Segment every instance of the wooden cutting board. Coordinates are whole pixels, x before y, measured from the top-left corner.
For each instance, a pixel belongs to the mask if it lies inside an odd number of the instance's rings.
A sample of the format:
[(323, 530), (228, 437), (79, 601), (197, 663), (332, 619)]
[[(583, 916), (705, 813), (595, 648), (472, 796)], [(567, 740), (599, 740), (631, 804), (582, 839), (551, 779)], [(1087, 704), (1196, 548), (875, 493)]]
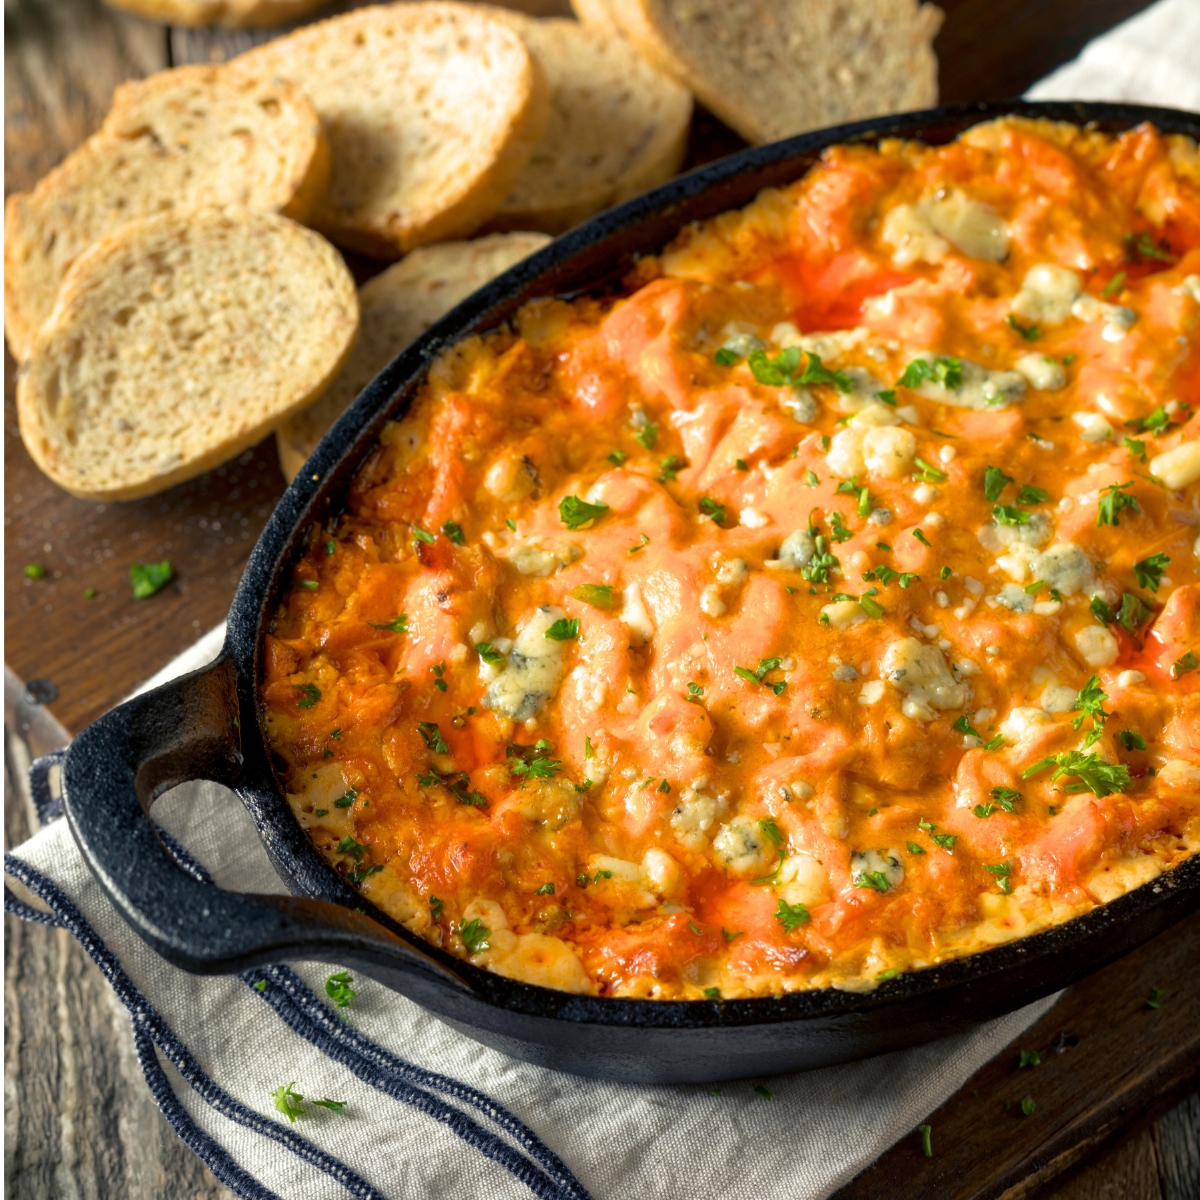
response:
[[(1200, 1191), (1200, 1100), (1152, 1126), (1148, 1125), (1200, 1083), (1200, 922), (1199, 915), (1070, 991), (1037, 1026), (984, 1069), (931, 1118), (933, 1158), (925, 1158), (914, 1134), (841, 1192), (841, 1198), (1032, 1197), (1104, 1148), (1117, 1145), (1101, 1163), (1055, 1193), (1059, 1200), (1198, 1200)], [(13, 405), (14, 364), (5, 352), (5, 567), (6, 719), (44, 750), (106, 710), (224, 616), (253, 543), (284, 487), (271, 439), (228, 465), (157, 497), (120, 506), (84, 502), (63, 494), (38, 473), (19, 442)], [(168, 1138), (133, 1139), (99, 1119), (115, 1106), (140, 1104), (142, 1091), (112, 1078), (128, 1049), (111, 1023), (96, 1020), (98, 978), (66, 936), (37, 926), (10, 931), (6, 1017), (15, 1012), (5, 1045), (9, 1143), (16, 1146), (6, 1186), (13, 1197), (228, 1195)], [(170, 29), (118, 15), (94, 0), (5, 0), (5, 190), (26, 189), (99, 125), (117, 83), (181, 62), (224, 60), (268, 35)], [(937, 44), (944, 101), (992, 99), (1020, 93), (1098, 34), (1145, 6), (1146, 0), (940, 0), (948, 15)], [(708, 114), (696, 113), (686, 165), (695, 166), (742, 147), (740, 139)], [(174, 563), (176, 579), (146, 602), (133, 600), (128, 581), (129, 564), (165, 559)], [(561, 0), (510, 0), (510, 6), (538, 15), (566, 14)], [(1021, 1048), (1043, 1055), (1038, 1067), (1013, 1066)], [(1168, 989), (1157, 1010), (1144, 1006), (1154, 986)], [(5, 803), (18, 805), (19, 779), (11, 775)], [(1032, 1116), (1021, 1116), (1020, 1100), (1028, 1094), (1037, 1106)], [(45, 706), (33, 706), (20, 695), (25, 684)], [(89, 1073), (63, 1067), (84, 1060), (96, 1064)], [(44, 578), (26, 578), (27, 565), (44, 566)], [(18, 819), (7, 826), (13, 837), (25, 833)], [(322, 16), (354, 5), (332, 4)]]

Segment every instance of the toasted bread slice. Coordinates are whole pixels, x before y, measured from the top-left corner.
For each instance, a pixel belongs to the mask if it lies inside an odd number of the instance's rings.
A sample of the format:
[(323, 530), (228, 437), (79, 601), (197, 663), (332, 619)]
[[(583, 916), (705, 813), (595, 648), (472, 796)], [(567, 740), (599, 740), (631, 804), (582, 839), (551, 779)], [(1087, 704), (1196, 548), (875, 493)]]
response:
[(24, 359), (36, 331), (52, 309), (61, 281), (74, 259), (96, 241), (132, 219), (179, 207), (233, 204), (283, 213), (303, 221), (329, 182), (329, 151), (316, 111), (295, 85), (279, 80), (268, 81), (219, 66), (185, 66), (120, 86), (102, 128), (29, 192), (11, 195), (6, 204), (4, 301), (6, 334), (16, 359)]
[(105, 0), (112, 6), (141, 17), (167, 24), (195, 27), (217, 25), (227, 28), (254, 28), (274, 26), (297, 19), (326, 4), (329, 0)]
[(492, 215), (511, 188), (545, 126), (549, 89), (516, 31), (484, 12), (448, 3), (404, 3), (362, 9), (308, 26), (233, 60), (255, 75), (277, 75), (294, 81), (313, 101), (329, 134), (333, 159), (333, 185), (310, 223), (341, 244), (386, 260), (424, 243), (468, 235)]
[(361, 331), (352, 353), (330, 388), (312, 405), (281, 424), (276, 434), (281, 467), (289, 480), (294, 478), (329, 428), (380, 370), (439, 318), (485, 283), (551, 241), (541, 233), (515, 233), (493, 235), (469, 242), (450, 242), (421, 248), (366, 283), (360, 291)]
[(573, 20), (531, 18), (493, 7), (490, 11), (517, 31), (543, 70), (550, 87), (550, 115), (545, 132), (488, 227), (494, 229), (538, 229), (553, 233), (564, 231), (598, 211), (658, 185), (676, 173), (684, 157), (692, 103), (689, 91), (645, 61), (621, 35), (588, 29)]
[(237, 455), (322, 392), (348, 355), (358, 327), (358, 304), (352, 278), (336, 249), (316, 233), (278, 215), (231, 207), (171, 212), (129, 223), (90, 247), (69, 269), (52, 313), (35, 338), (16, 391), (21, 437), (38, 466), (64, 489), (87, 499), (130, 499), (158, 492)]
[(612, 14), (610, 0), (570, 0), (571, 7), (578, 18), (586, 27), (605, 33), (622, 33), (621, 28)]
[[(600, 12), (606, 10), (643, 55), (691, 89), (698, 99), (749, 141), (763, 143), (840, 122), (933, 105), (937, 97), (937, 64), (931, 45), (943, 18), (939, 8), (914, 0), (656, 0), (604, 0)], [(596, 4), (582, 3), (578, 10), (585, 19)]]

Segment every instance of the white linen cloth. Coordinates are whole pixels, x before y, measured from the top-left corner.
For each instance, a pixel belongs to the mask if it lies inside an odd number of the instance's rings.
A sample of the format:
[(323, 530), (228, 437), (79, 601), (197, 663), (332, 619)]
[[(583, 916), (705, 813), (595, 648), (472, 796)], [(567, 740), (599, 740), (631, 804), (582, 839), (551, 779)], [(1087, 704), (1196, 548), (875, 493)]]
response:
[[(5, 867), (84, 943), (130, 1009), (147, 1082), (174, 1128), (228, 1186), (248, 1200), (279, 1198), (423, 1200), (434, 1197), (547, 1198), (743, 1200), (782, 1196), (802, 1200), (828, 1196), (919, 1123), (1053, 1004), (1050, 997), (965, 1036), (855, 1064), (766, 1080), (703, 1086), (650, 1087), (591, 1081), (527, 1065), (467, 1040), (380, 985), (358, 976), (351, 1006), (335, 1009), (325, 995), (325, 966), (275, 967), (237, 977), (194, 978), (166, 964), (132, 933), (105, 898), (59, 818), (13, 852)], [(1165, 0), (1089, 46), (1080, 57), (1031, 89), (1031, 98), (1129, 99), (1200, 109), (1200, 0)], [(239, 890), (284, 892), (240, 803), (219, 786), (194, 784), (177, 789), (156, 804), (154, 818), (210, 872), (217, 884)], [(147, 688), (213, 659), (223, 638), (218, 628), (148, 682)], [(291, 1081), (307, 1099), (295, 1125), (275, 1109), (270, 1093)], [(312, 1105), (320, 1097), (346, 1102), (341, 1113)]]

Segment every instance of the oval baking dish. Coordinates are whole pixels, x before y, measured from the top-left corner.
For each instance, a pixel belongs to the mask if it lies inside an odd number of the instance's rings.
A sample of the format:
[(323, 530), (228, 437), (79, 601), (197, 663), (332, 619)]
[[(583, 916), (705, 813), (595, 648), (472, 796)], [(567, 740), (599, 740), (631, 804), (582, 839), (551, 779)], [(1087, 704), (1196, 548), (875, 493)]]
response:
[[(1186, 114), (1124, 105), (1015, 103), (958, 107), (845, 126), (745, 152), (697, 171), (591, 221), (512, 270), (467, 300), (399, 356), (360, 396), (289, 488), (254, 551), (232, 608), (224, 653), (214, 665), (120, 706), (80, 734), (63, 763), (64, 803), (70, 826), (87, 860), (126, 919), (164, 957), (192, 972), (222, 973), (286, 959), (312, 959), (354, 966), (414, 1000), (470, 1037), (541, 1065), (588, 1075), (651, 1082), (702, 1081), (826, 1065), (943, 1037), (1056, 990), (1160, 932), (1200, 903), (1200, 859), (1195, 856), (1140, 888), (1041, 934), (886, 981), (867, 993), (827, 988), (745, 1000), (652, 1001), (576, 995), (525, 984), (481, 969), (412, 935), (347, 885), (314, 847), (290, 811), (266, 743), (257, 691), (263, 676), (263, 639), (310, 532), (336, 515), (386, 422), (404, 414), (438, 352), (462, 338), (497, 328), (531, 298), (577, 295), (613, 287), (641, 254), (659, 251), (684, 225), (745, 205), (762, 189), (799, 179), (829, 145), (902, 137), (944, 144), (975, 123), (1006, 115), (1044, 117), (1116, 132), (1148, 120), (1164, 132), (1200, 137), (1200, 119)], [(176, 866), (145, 817), (156, 795), (174, 784), (199, 777), (226, 783), (240, 795), (293, 899), (229, 894), (199, 882)]]

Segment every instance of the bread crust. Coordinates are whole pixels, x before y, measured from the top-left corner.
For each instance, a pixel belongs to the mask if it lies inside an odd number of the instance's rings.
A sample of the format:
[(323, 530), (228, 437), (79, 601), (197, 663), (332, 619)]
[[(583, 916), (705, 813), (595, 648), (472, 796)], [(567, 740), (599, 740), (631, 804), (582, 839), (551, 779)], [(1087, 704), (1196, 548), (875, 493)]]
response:
[(318, 234), (276, 214), (228, 207), (168, 212), (131, 222), (94, 244), (70, 267), (51, 315), (38, 332), (17, 384), (17, 413), (22, 440), (38, 467), (66, 491), (87, 500), (127, 500), (153, 494), (208, 470), (253, 445), (322, 392), (344, 364), (358, 331), (359, 309), (353, 279), (337, 251)]
[(265, 28), (295, 20), (327, 4), (330, 0), (105, 0), (112, 6), (137, 16), (167, 24), (196, 28), (216, 25), (226, 28)]
[(550, 93), (542, 71), (513, 30), (495, 18), (464, 5), (430, 2), (366, 7), (310, 25), (234, 59), (232, 67), (293, 79), (312, 99), (331, 139), (333, 185), (309, 222), (339, 244), (387, 261), (429, 242), (470, 236), (496, 209), (510, 190), (546, 126)]

